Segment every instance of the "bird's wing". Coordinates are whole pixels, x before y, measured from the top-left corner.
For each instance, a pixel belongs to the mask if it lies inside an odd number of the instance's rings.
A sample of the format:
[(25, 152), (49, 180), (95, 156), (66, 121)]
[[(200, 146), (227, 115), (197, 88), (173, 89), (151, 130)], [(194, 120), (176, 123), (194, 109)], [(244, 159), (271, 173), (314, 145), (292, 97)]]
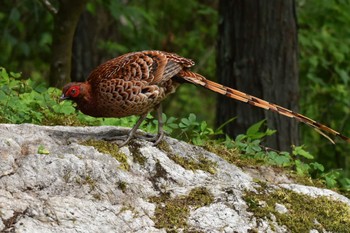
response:
[(154, 51), (145, 51), (130, 53), (117, 57), (106, 62), (97, 67), (89, 76), (88, 81), (92, 84), (98, 84), (103, 79), (121, 79), (127, 81), (144, 81), (150, 84), (159, 84), (169, 80), (171, 78), (177, 74), (186, 67), (190, 67), (195, 64), (192, 60), (184, 58), (176, 54), (153, 50)]

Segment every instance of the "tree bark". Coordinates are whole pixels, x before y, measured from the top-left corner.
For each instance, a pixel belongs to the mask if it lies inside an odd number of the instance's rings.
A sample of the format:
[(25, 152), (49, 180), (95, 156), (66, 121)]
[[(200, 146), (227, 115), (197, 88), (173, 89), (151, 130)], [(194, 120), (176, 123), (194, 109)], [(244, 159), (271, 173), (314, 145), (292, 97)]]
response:
[(95, 14), (85, 11), (81, 14), (74, 37), (73, 46), (71, 80), (74, 81), (85, 81), (92, 70), (103, 62), (121, 54), (112, 54), (104, 49), (99, 48), (98, 44), (102, 41), (119, 41), (118, 34), (118, 22), (111, 16), (107, 10), (100, 5), (96, 4)]
[(50, 83), (50, 86), (61, 87), (68, 82), (70, 82), (72, 51), (73, 39), (78, 20), (86, 4), (87, 0), (59, 0), (59, 8), (57, 14), (54, 15), (54, 26), (52, 48), (52, 57), (50, 69), (50, 75), (49, 79)]
[(79, 21), (77, 27), (73, 42), (72, 66), (71, 77), (72, 81), (80, 82), (85, 81), (92, 69), (97, 66), (98, 62), (97, 55), (98, 31), (96, 29), (96, 22), (98, 22), (97, 17), (92, 16), (88, 11), (84, 11), (81, 16)]
[[(219, 0), (219, 12), (220, 16), (217, 65), (217, 75), (220, 83), (277, 104), (295, 111), (298, 109), (298, 74), (297, 55), (298, 51), (295, 0), (290, 0)], [(278, 150), (290, 150), (291, 145), (298, 144), (299, 133), (296, 121), (274, 113), (266, 111), (231, 100), (224, 96), (219, 96), (219, 103), (217, 109), (217, 124), (221, 125), (233, 116), (238, 116), (234, 123), (224, 128), (225, 132), (233, 137), (244, 132), (253, 124), (262, 119), (267, 118), (267, 126), (272, 129), (276, 129), (277, 133), (273, 136), (267, 138), (267, 145)]]

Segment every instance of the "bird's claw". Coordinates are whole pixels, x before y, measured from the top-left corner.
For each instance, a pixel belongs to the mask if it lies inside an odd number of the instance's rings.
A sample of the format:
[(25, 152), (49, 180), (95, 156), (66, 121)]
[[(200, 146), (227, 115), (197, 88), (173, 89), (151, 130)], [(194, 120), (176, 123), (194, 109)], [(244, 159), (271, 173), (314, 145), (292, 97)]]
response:
[(126, 145), (133, 139), (139, 139), (151, 142), (153, 142), (153, 146), (155, 146), (161, 142), (164, 137), (164, 132), (161, 132), (156, 135), (154, 135), (147, 133), (143, 135), (121, 135), (112, 137), (104, 138), (103, 139), (103, 140), (110, 141), (121, 141), (123, 142), (117, 144), (119, 145), (117, 146), (122, 147)]

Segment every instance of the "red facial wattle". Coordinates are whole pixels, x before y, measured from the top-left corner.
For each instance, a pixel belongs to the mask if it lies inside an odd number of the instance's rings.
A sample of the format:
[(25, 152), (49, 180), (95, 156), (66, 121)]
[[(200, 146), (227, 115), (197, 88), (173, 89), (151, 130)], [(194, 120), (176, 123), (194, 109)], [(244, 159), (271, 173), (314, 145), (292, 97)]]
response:
[(79, 86), (73, 86), (69, 88), (66, 93), (66, 96), (70, 98), (75, 98), (79, 96), (80, 92)]

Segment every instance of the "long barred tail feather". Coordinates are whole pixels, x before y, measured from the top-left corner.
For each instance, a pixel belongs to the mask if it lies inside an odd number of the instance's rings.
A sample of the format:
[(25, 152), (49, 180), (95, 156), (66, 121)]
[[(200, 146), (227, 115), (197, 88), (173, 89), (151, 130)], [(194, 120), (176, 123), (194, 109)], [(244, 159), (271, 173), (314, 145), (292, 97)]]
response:
[(232, 88), (227, 87), (207, 79), (201, 75), (187, 70), (182, 70), (177, 76), (191, 83), (199, 85), (222, 95), (228, 96), (230, 98), (235, 99), (266, 110), (270, 110), (278, 113), (287, 117), (293, 118), (310, 126), (314, 128), (318, 132), (329, 140), (334, 144), (334, 141), (327, 135), (323, 132), (329, 133), (336, 136), (349, 143), (350, 143), (350, 138), (347, 137), (327, 126), (319, 123), (305, 116), (280, 106), (250, 95)]

